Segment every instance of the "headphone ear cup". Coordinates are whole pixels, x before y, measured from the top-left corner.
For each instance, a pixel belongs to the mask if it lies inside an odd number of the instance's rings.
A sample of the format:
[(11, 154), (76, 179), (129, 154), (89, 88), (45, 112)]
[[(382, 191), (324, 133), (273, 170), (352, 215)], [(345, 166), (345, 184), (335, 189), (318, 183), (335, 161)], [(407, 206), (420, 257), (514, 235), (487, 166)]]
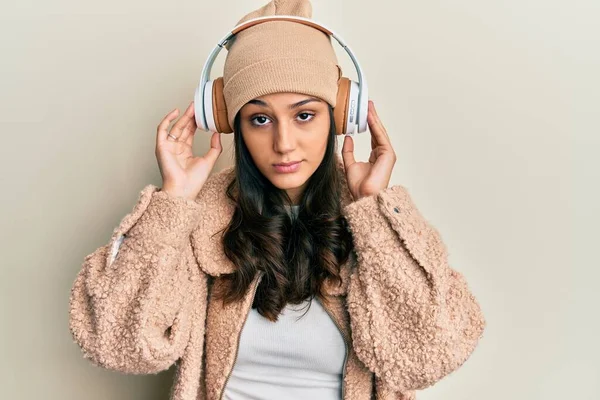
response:
[(349, 99), (350, 95), (351, 81), (345, 77), (341, 77), (338, 84), (338, 88), (336, 100), (336, 105), (334, 108), (334, 119), (336, 127), (336, 134), (341, 135), (345, 134), (347, 129), (348, 111)]
[(214, 82), (212, 88), (212, 108), (216, 130), (220, 133), (232, 133), (233, 131), (229, 124), (228, 119), (227, 109), (223, 92), (224, 83), (222, 77), (218, 77)]

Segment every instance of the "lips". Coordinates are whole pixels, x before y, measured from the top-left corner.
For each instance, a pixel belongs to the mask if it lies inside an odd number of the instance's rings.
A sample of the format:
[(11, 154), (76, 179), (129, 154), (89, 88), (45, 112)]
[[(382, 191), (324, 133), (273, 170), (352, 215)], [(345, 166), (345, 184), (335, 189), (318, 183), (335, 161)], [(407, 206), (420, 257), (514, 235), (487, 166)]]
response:
[(300, 162), (301, 161), (297, 161), (293, 162), (285, 163), (272, 164), (275, 166), (288, 166), (296, 164)]

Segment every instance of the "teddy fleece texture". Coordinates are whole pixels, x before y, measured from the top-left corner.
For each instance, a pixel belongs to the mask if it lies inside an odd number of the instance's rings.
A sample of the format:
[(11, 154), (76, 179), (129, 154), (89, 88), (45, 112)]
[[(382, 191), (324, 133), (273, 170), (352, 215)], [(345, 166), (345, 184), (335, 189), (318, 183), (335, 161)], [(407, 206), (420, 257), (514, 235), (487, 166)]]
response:
[[(236, 268), (225, 255), (218, 232), (228, 224), (235, 206), (225, 196), (225, 187), (235, 175), (232, 166), (210, 176), (195, 201), (172, 196), (149, 184), (142, 190), (137, 203), (115, 229), (108, 243), (86, 256), (70, 292), (69, 325), (73, 337), (87, 359), (101, 367), (129, 374), (155, 374), (176, 364), (176, 375), (170, 396), (172, 400), (220, 400), (229, 374), (234, 365), (240, 333), (253, 300), (254, 290), (260, 278), (257, 274), (243, 301), (225, 306), (209, 296), (213, 287), (221, 283), (220, 276)], [(486, 324), (482, 311), (462, 274), (449, 266), (447, 251), (438, 231), (421, 215), (404, 186), (395, 185), (353, 202), (344, 177), (341, 203), (352, 234), (355, 249), (347, 263), (341, 266), (342, 286), (326, 281), (325, 291), (330, 302), (326, 310), (340, 329), (347, 345), (342, 398), (346, 400), (414, 400), (417, 390), (427, 388), (457, 369), (469, 358), (483, 334)], [(343, 173), (343, 164), (338, 156), (337, 167)]]

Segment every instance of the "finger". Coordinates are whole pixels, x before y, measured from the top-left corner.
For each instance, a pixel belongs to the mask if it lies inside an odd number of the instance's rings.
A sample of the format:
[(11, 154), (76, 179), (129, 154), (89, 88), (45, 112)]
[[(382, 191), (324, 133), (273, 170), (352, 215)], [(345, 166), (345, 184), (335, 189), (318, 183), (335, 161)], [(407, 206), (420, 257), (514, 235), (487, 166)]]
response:
[(377, 160), (377, 155), (376, 151), (371, 151), (370, 156), (368, 162), (372, 164), (374, 164)]
[(179, 120), (175, 123), (171, 129), (170, 133), (178, 138), (178, 142), (182, 134), (183, 128), (187, 125), (189, 121), (194, 115), (193, 101), (192, 101)]
[(213, 132), (211, 139), (211, 146), (205, 156), (211, 163), (213, 166), (222, 152), (221, 134), (217, 132)]
[(371, 149), (374, 150), (377, 146), (377, 142), (376, 144), (375, 138), (372, 133), (370, 129), (371, 135)]
[(381, 121), (377, 115), (372, 101), (369, 101), (369, 110), (367, 119), (372, 136), (376, 145), (390, 146), (391, 148), (391, 143), (388, 136), (386, 131)]
[(377, 154), (375, 161), (372, 165), (372, 176), (377, 177), (382, 180), (381, 183), (389, 184), (389, 179), (395, 163), (395, 159), (388, 153), (383, 154)]
[(372, 164), (374, 163), (377, 157), (376, 156), (376, 152), (377, 144), (375, 138), (371, 132), (371, 150), (368, 162)]
[(190, 145), (188, 146), (193, 146), (193, 142), (195, 135), (196, 131), (198, 130), (197, 125), (195, 121), (195, 118), (193, 118), (193, 123), (192, 121), (191, 126), (189, 129), (189, 134), (186, 139), (186, 144)]
[(377, 124), (381, 131), (387, 135), (387, 131), (383, 125), (383, 124), (378, 114), (377, 109), (376, 109), (373, 101), (368, 101), (370, 102), (371, 110), (373, 114), (375, 123)]
[[(181, 134), (179, 137), (178, 141), (184, 142), (187, 143), (188, 136), (189, 138), (194, 133), (196, 129), (195, 118), (191, 118), (182, 130)], [(191, 145), (191, 143), (188, 143), (189, 144)]]
[(159, 124), (157, 128), (157, 143), (167, 140), (168, 131), (168, 127), (171, 122), (176, 118), (179, 113), (179, 109), (176, 108), (167, 114)]
[(354, 150), (354, 146), (353, 139), (350, 135), (346, 135), (343, 145), (342, 150), (342, 157), (345, 169), (349, 168), (353, 164), (356, 162), (353, 152)]
[(387, 139), (388, 143), (391, 145), (391, 140), (387, 131), (387, 130), (383, 124), (380, 117), (379, 116), (377, 110), (374, 105), (374, 103), (373, 102), (373, 107), (374, 113), (376, 117), (377, 122), (381, 129)]

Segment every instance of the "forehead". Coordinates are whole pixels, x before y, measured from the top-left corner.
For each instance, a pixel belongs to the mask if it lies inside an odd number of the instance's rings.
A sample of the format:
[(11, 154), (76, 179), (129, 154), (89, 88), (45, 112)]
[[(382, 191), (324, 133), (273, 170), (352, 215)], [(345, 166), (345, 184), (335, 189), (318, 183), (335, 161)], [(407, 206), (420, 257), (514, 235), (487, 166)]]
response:
[(279, 93), (273, 93), (257, 97), (251, 100), (244, 106), (255, 107), (278, 109), (278, 108), (285, 109), (293, 108), (293, 106), (297, 106), (309, 103), (313, 105), (321, 103), (325, 104), (324, 101), (317, 97), (305, 94), (292, 92), (283, 92)]

